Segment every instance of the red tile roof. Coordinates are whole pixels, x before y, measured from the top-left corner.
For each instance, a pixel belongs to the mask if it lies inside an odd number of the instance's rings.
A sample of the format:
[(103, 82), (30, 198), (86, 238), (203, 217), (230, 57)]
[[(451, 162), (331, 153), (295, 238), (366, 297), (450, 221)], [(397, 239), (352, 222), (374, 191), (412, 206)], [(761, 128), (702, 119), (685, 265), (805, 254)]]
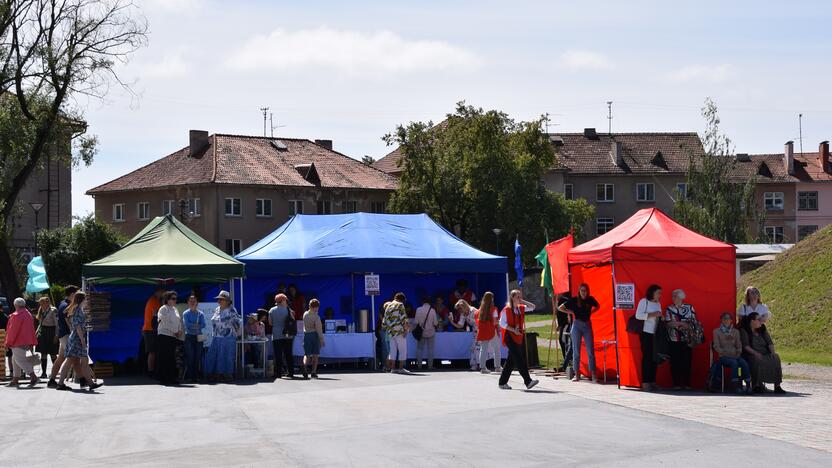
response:
[(402, 168), (398, 166), (402, 156), (398, 147), (371, 165), (377, 169), (393, 175), (401, 174)]
[(819, 158), (819, 153), (803, 153), (795, 153), (794, 174), (788, 174), (785, 165), (783, 153), (767, 154), (754, 154), (748, 155), (748, 161), (737, 161), (732, 175), (739, 179), (746, 180), (757, 174), (758, 183), (784, 183), (807, 182), (832, 181), (832, 176), (822, 170)]
[[(702, 156), (704, 152), (701, 142), (697, 134), (693, 132), (679, 133), (630, 133), (598, 134), (591, 139), (582, 133), (566, 133), (550, 134), (550, 140), (555, 146), (559, 162), (570, 174), (681, 174), (687, 172), (691, 156), (697, 158)], [(614, 164), (611, 154), (614, 141), (620, 143), (623, 157), (623, 165)]]
[[(306, 139), (275, 138), (220, 134), (209, 136), (209, 145), (200, 158), (189, 158), (189, 146), (114, 180), (89, 190), (87, 194), (94, 195), (100, 193), (197, 184), (227, 184), (312, 187), (317, 185), (302, 176), (296, 167), (313, 164), (320, 179), (320, 186), (324, 188), (337, 188), (387, 190), (396, 190), (397, 180), (389, 175), (338, 152), (326, 148)], [(286, 149), (279, 149), (271, 143), (279, 141)]]

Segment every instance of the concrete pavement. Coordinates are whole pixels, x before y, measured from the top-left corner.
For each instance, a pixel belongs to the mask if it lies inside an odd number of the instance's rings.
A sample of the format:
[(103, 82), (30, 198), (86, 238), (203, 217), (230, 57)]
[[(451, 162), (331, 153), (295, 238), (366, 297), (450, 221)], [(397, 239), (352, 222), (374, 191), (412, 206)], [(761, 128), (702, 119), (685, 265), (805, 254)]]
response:
[[(322, 374), (322, 380), (199, 386), (179, 388), (131, 384), (125, 379), (113, 379), (96, 394), (39, 389), (0, 388), (4, 439), (0, 447), (0, 466), (114, 466), (118, 465), (217, 466), (465, 466), (637, 465), (702, 466), (728, 462), (735, 466), (830, 466), (832, 449), (818, 450), (777, 439), (777, 420), (772, 420), (765, 436), (690, 420), (685, 409), (675, 416), (672, 409), (691, 396), (648, 395), (607, 386), (548, 380), (532, 392), (498, 390), (495, 376), (463, 372), (442, 372), (407, 376), (372, 373)], [(736, 413), (766, 414), (766, 405), (789, 399), (710, 397), (708, 405), (740, 406)], [(636, 407), (652, 398), (667, 411)], [(522, 387), (515, 376), (511, 385)]]

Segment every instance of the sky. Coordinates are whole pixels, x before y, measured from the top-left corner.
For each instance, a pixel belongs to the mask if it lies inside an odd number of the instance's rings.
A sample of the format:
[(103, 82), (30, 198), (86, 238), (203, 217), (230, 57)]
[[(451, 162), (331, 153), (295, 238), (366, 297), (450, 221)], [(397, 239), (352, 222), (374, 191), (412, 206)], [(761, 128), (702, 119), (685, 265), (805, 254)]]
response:
[(136, 2), (149, 27), (148, 44), (115, 69), (129, 91), (114, 85), (103, 100), (81, 99), (74, 102), (89, 123), (88, 133), (98, 136), (99, 151), (91, 167), (77, 169), (73, 175), (73, 211), (78, 217), (93, 211), (94, 203), (85, 191), (187, 146), (189, 129), (249, 135), (263, 135), (263, 106), (273, 115), (275, 136), (333, 140), (335, 149), (359, 160), (364, 154), (379, 158), (390, 151), (381, 136), (410, 121), (440, 121), (461, 101), (480, 108), (502, 110), (517, 120), (532, 120), (549, 113), (551, 132), (575, 132), (590, 127), (607, 130), (608, 101), (612, 101), (612, 132), (704, 131), (700, 109), (708, 96), (719, 106), (723, 129), (740, 153), (782, 152), (785, 141), (792, 140), (799, 151), (798, 114), (803, 113), (802, 137), (805, 151), (816, 151), (820, 141), (832, 139), (832, 27), (832, 2), (704, 1), (538, 1), (435, 1), (403, 2), (147, 0)]

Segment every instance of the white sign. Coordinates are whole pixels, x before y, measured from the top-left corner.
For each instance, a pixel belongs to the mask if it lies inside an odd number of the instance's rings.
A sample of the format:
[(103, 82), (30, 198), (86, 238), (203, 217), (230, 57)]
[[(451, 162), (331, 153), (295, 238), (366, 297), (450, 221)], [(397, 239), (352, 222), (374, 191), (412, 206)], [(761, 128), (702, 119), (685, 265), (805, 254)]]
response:
[(364, 275), (365, 295), (372, 296), (376, 296), (380, 295), (380, 290), (379, 275), (373, 274)]
[(634, 309), (635, 305), (635, 285), (632, 283), (622, 283), (620, 284), (616, 284), (615, 293), (615, 301), (617, 309)]

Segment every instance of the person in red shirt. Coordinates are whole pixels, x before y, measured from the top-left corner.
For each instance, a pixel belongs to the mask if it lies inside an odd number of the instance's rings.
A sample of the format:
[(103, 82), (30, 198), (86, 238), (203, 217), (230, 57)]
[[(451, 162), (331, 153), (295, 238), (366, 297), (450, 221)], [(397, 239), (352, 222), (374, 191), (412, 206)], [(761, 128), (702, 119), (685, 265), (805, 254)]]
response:
[(15, 310), (10, 316), (8, 320), (7, 327), (6, 346), (12, 349), (13, 378), (8, 386), (18, 386), (22, 371), (31, 376), (30, 382), (30, 386), (35, 386), (38, 382), (38, 378), (34, 371), (33, 365), (26, 359), (26, 355), (37, 343), (37, 338), (34, 325), (34, 318), (30, 312), (26, 307), (26, 301), (22, 298), (16, 298), (13, 303)]
[(494, 368), (496, 373), (502, 373), (501, 358), (501, 343), (499, 331), (499, 312), (496, 306), (494, 306), (494, 297), (492, 292), (486, 292), (483, 296), (480, 306), (476, 313), (477, 329), (477, 333), (476, 340), (480, 343), (479, 358), (479, 364), (481, 373), (486, 374), (490, 373), (486, 366), (489, 348), (493, 353), (494, 359)]
[(509, 301), (501, 315), (499, 321), (502, 332), (502, 342), (508, 349), (508, 355), (498, 382), (499, 388), (509, 390), (508, 381), (514, 368), (517, 367), (520, 374), (523, 378), (527, 390), (532, 388), (540, 382), (530, 377), (526, 360), (525, 345), (525, 313), (533, 311), (536, 307), (533, 303), (523, 300), (521, 290), (512, 290), (509, 297)]
[[(450, 294), (450, 304), (456, 304), (460, 300), (465, 300), (468, 304), (473, 305), (477, 302), (477, 297), (473, 291), (469, 289), (467, 281), (463, 279), (459, 279), (456, 283), (456, 289)], [(460, 317), (455, 313), (454, 319), (458, 321)]]
[(293, 313), (294, 318), (297, 320), (302, 320), (302, 317), (306, 308), (306, 303), (305, 296), (300, 292), (295, 284), (290, 284), (287, 289), (286, 295), (288, 297), (290, 308)]
[(144, 312), (144, 320), (142, 332), (144, 343), (145, 351), (147, 355), (147, 371), (152, 375), (155, 371), (156, 349), (156, 344), (158, 332), (158, 323), (157, 314), (162, 305), (162, 296), (165, 291), (161, 286), (158, 286), (151, 297), (146, 301)]

